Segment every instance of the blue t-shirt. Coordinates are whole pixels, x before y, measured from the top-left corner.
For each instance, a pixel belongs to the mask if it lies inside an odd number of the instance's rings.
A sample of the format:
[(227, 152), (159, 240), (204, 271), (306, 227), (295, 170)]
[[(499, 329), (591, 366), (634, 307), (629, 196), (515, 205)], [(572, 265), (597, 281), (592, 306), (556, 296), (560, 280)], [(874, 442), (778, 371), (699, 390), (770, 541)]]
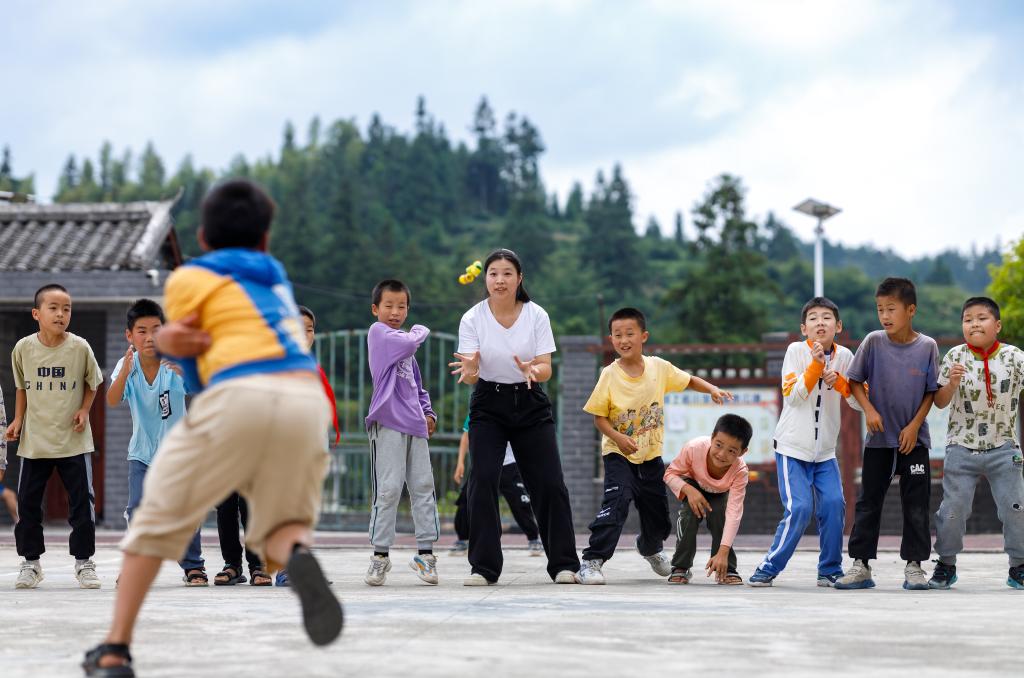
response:
[[(150, 465), (161, 441), (174, 424), (185, 415), (185, 388), (183, 378), (162, 363), (152, 385), (146, 381), (137, 355), (125, 385), (122, 402), (127, 401), (130, 409), (133, 423), (133, 431), (129, 446), (128, 460), (135, 460)], [(117, 378), (123, 366), (123, 356), (115, 366), (111, 376), (112, 380)]]
[[(899, 432), (909, 424), (916, 414), (925, 395), (938, 390), (938, 348), (934, 339), (919, 333), (915, 340), (907, 344), (894, 343), (882, 329), (867, 335), (859, 347), (847, 375), (849, 380), (868, 383), (868, 398), (883, 420), (884, 432), (869, 433), (865, 447), (899, 448)], [(918, 444), (931, 447), (928, 425), (924, 422), (918, 432)]]

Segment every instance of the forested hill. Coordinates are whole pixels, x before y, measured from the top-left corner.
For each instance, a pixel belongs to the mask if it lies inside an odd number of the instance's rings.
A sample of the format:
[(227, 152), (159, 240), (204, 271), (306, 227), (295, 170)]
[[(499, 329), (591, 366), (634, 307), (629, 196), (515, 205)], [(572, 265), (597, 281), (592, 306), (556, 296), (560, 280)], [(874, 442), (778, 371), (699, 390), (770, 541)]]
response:
[[(601, 333), (601, 319), (621, 304), (637, 305), (649, 314), (653, 342), (713, 342), (757, 340), (763, 331), (798, 329), (800, 307), (812, 290), (811, 245), (798, 240), (784, 222), (771, 214), (762, 224), (746, 217), (742, 180), (727, 175), (714, 178), (700, 205), (682, 207), (672, 224), (649, 223), (637, 232), (631, 190), (622, 167), (599, 169), (587, 187), (578, 182), (566, 197), (547, 192), (539, 169), (544, 146), (540, 131), (525, 117), (510, 112), (501, 123), (485, 98), (473, 114), (471, 144), (454, 143), (420, 98), (411, 132), (403, 133), (374, 116), (365, 130), (344, 119), (325, 126), (316, 118), (301, 136), (287, 123), (277, 155), (255, 160), (239, 156), (223, 171), (197, 168), (187, 156), (172, 174), (151, 144), (138, 157), (105, 143), (96, 159), (69, 157), (61, 175), (56, 202), (115, 201), (164, 198), (184, 192), (176, 210), (176, 226), (187, 255), (199, 254), (195, 239), (198, 201), (213, 182), (225, 176), (249, 176), (267, 186), (280, 208), (272, 235), (272, 252), (282, 260), (296, 286), (297, 299), (317, 312), (321, 329), (360, 327), (371, 323), (369, 292), (384, 276), (404, 279), (414, 292), (411, 319), (441, 331), (456, 332), (461, 313), (484, 293), (482, 280), (463, 287), (456, 279), (469, 263), (501, 245), (515, 250), (524, 259), (528, 291), (549, 311), (557, 333)], [(891, 251), (826, 244), (826, 293), (839, 304), (848, 332), (856, 337), (876, 327), (872, 295), (875, 282), (885, 275), (907, 275), (920, 284), (919, 328), (940, 336), (959, 333), (959, 305), (968, 293), (981, 293), (989, 282), (988, 265), (1001, 259), (996, 248), (908, 260)], [(32, 178), (15, 179), (9, 151), (0, 164), (0, 190), (32, 191)]]

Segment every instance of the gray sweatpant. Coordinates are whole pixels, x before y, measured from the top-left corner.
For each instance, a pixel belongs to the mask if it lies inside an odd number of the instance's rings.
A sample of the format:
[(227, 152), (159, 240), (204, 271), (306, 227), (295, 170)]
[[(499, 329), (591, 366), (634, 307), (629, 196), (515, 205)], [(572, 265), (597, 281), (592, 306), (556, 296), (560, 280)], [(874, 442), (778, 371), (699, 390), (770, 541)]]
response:
[(1012, 441), (1000, 447), (984, 451), (973, 450), (957, 445), (947, 446), (944, 465), (943, 498), (935, 519), (936, 533), (935, 550), (944, 564), (955, 564), (957, 555), (962, 549), (967, 520), (971, 513), (976, 484), (981, 476), (985, 476), (989, 483), (997, 509), (997, 514), (1003, 525), (1004, 545), (1011, 567), (1024, 564), (1024, 461), (1019, 448)]
[(371, 449), (372, 505), (369, 527), (370, 542), (376, 550), (386, 551), (395, 541), (397, 512), (404, 484), (408, 487), (418, 549), (430, 549), (439, 537), (439, 520), (436, 503), (433, 474), (429, 456), (428, 443), (426, 439), (398, 432), (374, 423), (368, 431)]

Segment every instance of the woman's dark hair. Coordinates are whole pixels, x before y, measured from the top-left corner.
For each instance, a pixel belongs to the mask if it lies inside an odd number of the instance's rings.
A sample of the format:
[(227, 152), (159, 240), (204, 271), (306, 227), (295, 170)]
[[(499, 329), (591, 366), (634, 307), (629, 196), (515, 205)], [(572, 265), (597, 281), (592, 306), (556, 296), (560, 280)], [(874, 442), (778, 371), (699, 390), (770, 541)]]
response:
[[(502, 248), (494, 251), (487, 258), (484, 263), (483, 269), (485, 277), (489, 268), (495, 261), (502, 260), (510, 261), (519, 275), (522, 275), (522, 265), (518, 256), (511, 250)], [(531, 301), (530, 297), (522, 281), (520, 281), (517, 288), (515, 297), (516, 301), (524, 303)]]

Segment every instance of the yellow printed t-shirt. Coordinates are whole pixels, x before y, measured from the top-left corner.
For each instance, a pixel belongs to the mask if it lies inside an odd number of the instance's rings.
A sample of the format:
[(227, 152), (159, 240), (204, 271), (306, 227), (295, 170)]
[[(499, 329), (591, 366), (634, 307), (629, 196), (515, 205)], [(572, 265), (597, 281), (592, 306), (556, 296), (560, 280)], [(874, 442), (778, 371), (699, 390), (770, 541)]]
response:
[(83, 339), (68, 332), (65, 339), (58, 347), (44, 346), (35, 334), (23, 338), (16, 345), (12, 353), (13, 374), (16, 388), (25, 391), (27, 407), (22, 427), (18, 455), (28, 459), (63, 458), (95, 451), (90, 423), (81, 433), (73, 431), (73, 416), (82, 406), (86, 387), (95, 390), (104, 380), (90, 345)]
[(662, 456), (664, 432), (664, 398), (666, 393), (682, 391), (688, 387), (691, 378), (689, 374), (663, 359), (644, 355), (644, 373), (639, 377), (630, 377), (616, 361), (604, 368), (590, 398), (583, 409), (592, 415), (606, 417), (614, 429), (632, 438), (638, 445), (637, 452), (625, 455), (608, 436), (602, 436), (602, 454), (618, 453), (624, 455), (631, 463), (639, 464)]

